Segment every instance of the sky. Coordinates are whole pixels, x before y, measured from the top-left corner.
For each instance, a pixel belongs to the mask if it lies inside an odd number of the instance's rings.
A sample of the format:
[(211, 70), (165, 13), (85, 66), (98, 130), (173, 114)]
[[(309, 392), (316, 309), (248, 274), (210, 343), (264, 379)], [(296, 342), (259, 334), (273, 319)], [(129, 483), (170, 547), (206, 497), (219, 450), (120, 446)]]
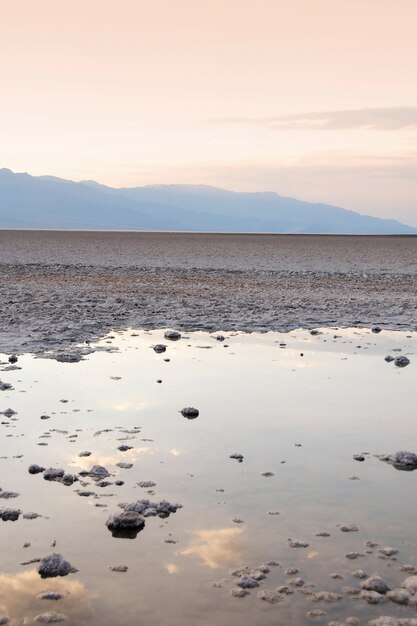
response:
[(0, 166), (35, 175), (47, 174), (75, 180), (92, 179), (115, 187), (175, 183), (209, 184), (239, 191), (271, 191), (309, 201), (326, 202), (380, 217), (392, 217), (417, 227), (417, 0), (150, 0), (3, 0), (0, 27)]

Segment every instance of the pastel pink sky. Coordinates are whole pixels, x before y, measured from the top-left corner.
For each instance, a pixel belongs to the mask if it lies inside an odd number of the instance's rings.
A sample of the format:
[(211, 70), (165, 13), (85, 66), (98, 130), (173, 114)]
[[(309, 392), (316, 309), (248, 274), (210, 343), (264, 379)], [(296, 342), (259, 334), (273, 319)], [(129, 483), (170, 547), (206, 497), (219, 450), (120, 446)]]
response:
[(417, 0), (146, 0), (5, 0), (2, 4), (0, 31), (1, 94), (0, 103), (0, 166), (37, 175), (48, 174), (74, 179), (92, 179), (118, 187), (160, 183), (206, 183), (236, 190), (269, 190), (307, 200), (323, 201), (383, 217), (393, 217), (417, 226)]

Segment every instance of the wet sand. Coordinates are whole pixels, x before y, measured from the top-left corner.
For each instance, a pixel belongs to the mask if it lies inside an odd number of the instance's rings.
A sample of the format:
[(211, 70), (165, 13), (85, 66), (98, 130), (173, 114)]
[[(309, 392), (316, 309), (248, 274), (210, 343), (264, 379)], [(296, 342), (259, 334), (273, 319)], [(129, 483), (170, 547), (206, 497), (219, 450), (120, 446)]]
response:
[(385, 328), (415, 329), (417, 300), (417, 237), (393, 237), (183, 234), (177, 233), (122, 233), (15, 231), (0, 231), (0, 350), (7, 352), (37, 351), (100, 337), (111, 329), (172, 327), (189, 330), (229, 330), (262, 331), (337, 325), (344, 327), (380, 325)]

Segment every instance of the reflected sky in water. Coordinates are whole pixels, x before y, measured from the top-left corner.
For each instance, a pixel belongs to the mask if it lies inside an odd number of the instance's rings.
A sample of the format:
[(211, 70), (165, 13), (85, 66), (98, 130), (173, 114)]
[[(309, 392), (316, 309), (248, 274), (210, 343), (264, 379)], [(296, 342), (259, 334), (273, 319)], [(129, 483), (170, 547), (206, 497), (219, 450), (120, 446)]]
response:
[[(286, 583), (285, 568), (294, 566), (315, 589), (340, 592), (343, 586), (359, 586), (351, 572), (358, 568), (382, 573), (393, 588), (406, 576), (398, 570), (401, 563), (417, 564), (414, 502), (417, 472), (399, 472), (373, 455), (408, 449), (417, 452), (416, 399), (417, 334), (384, 331), (377, 335), (366, 329), (323, 329), (315, 336), (304, 330), (285, 334), (227, 334), (224, 343), (207, 333), (193, 333), (174, 343), (163, 338), (163, 331), (126, 333), (102, 340), (98, 345), (118, 349), (113, 352), (96, 351), (78, 364), (68, 364), (26, 355), (19, 358), (20, 371), (0, 371), (0, 379), (13, 384), (14, 391), (0, 391), (0, 412), (11, 406), (18, 415), (0, 418), (0, 488), (20, 493), (16, 499), (0, 499), (0, 508), (11, 507), (40, 514), (39, 519), (0, 523), (0, 614), (10, 615), (13, 625), (32, 623), (35, 616), (50, 609), (67, 615), (67, 624), (101, 626), (178, 623), (188, 626), (204, 623), (238, 625), (289, 623), (309, 624), (308, 611), (318, 607), (299, 591), (273, 606), (258, 599), (256, 589), (244, 600), (229, 596), (236, 582), (229, 570), (246, 565), (252, 568), (272, 559), (277, 562), (259, 588), (269, 590)], [(133, 502), (142, 498), (183, 504), (170, 518), (147, 517), (145, 527), (135, 539), (114, 539), (104, 524), (110, 514), (120, 511), (118, 502)], [(110, 485), (103, 488), (87, 477), (69, 487), (27, 474), (31, 462), (75, 473), (99, 464), (108, 468)], [(33, 566), (20, 563), (57, 551), (80, 571), (63, 579), (42, 581)], [(372, 607), (343, 593), (340, 603), (324, 607), (329, 621), (357, 615), (364, 624), (379, 613)], [(37, 597), (44, 589), (67, 590), (65, 598), (52, 604)], [(385, 355), (407, 354), (412, 362), (404, 370), (384, 361)], [(399, 550), (398, 561), (380, 558), (379, 546), (390, 545)], [(186, 406), (196, 406), (201, 413), (196, 420), (185, 420), (179, 411)], [(356, 523), (360, 531), (342, 534), (337, 524)], [(309, 544), (305, 549), (290, 548), (288, 538), (302, 540)], [(388, 614), (409, 615), (410, 610), (390, 604)], [(344, 556), (351, 550), (365, 555), (352, 563)], [(157, 355), (152, 348), (157, 343), (167, 344), (167, 352)], [(352, 459), (358, 452), (369, 452), (363, 464)], [(109, 567), (128, 565), (127, 573), (113, 572)], [(229, 457), (234, 452), (244, 455), (242, 464)], [(121, 462), (134, 464), (129, 470), (117, 466)], [(141, 481), (152, 481), (156, 486), (140, 487)], [(133, 447), (127, 451), (117, 450), (122, 443)], [(91, 496), (78, 496), (78, 490), (91, 491)], [(85, 450), (92, 451), (90, 457), (78, 457)], [(365, 541), (380, 544), (370, 550)], [(344, 578), (330, 578), (335, 571)], [(3, 355), (1, 369), (8, 365)]]
[(242, 560), (245, 544), (243, 537), (243, 530), (236, 528), (224, 528), (213, 530), (203, 530), (195, 531), (194, 537), (188, 546), (179, 552), (183, 556), (194, 556), (200, 559), (208, 567), (212, 569), (217, 569), (239, 564)]

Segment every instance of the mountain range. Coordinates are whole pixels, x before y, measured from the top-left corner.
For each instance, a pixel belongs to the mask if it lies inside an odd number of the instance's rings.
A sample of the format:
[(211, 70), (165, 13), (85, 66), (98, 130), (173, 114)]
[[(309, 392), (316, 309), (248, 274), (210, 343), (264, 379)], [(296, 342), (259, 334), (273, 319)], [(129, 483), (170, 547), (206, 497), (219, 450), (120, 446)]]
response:
[(290, 233), (417, 234), (417, 229), (393, 220), (362, 215), (356, 212), (325, 204), (306, 202), (269, 192), (240, 193), (203, 185), (155, 185), (131, 188), (113, 188), (91, 181), (76, 182), (49, 176), (32, 176), (26, 173), (14, 173), (8, 169), (0, 169), (0, 228), (47, 229), (138, 230)]

